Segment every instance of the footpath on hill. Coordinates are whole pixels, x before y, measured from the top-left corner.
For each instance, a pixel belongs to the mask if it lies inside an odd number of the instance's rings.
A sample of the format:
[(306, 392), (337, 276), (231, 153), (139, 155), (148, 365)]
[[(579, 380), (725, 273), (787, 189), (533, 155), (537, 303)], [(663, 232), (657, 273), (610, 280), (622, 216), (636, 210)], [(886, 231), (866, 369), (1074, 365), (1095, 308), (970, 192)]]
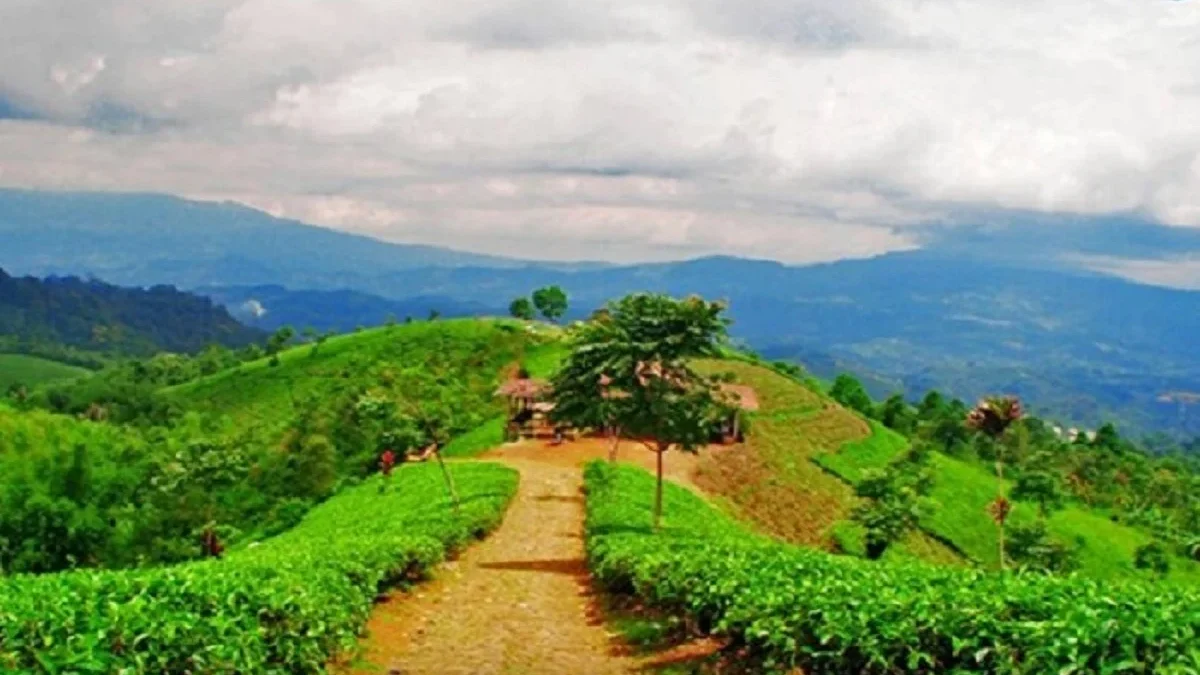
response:
[[(655, 664), (634, 657), (618, 636), (605, 629), (598, 598), (592, 591), (584, 557), (582, 476), (580, 466), (585, 460), (604, 456), (606, 447), (602, 441), (585, 439), (557, 447), (529, 442), (492, 451), (484, 459), (506, 463), (521, 471), (520, 488), (502, 525), (484, 541), (469, 548), (459, 559), (446, 565), (434, 580), (407, 593), (397, 593), (377, 607), (368, 625), (369, 638), (362, 658), (343, 672), (418, 675), (438, 673), (487, 674), (588, 673), (598, 675), (643, 672)], [(652, 461), (645, 449), (629, 446), (621, 453), (629, 459)], [(657, 655), (657, 664), (672, 659), (672, 654)], [(686, 465), (675, 470), (676, 478), (685, 477)]]

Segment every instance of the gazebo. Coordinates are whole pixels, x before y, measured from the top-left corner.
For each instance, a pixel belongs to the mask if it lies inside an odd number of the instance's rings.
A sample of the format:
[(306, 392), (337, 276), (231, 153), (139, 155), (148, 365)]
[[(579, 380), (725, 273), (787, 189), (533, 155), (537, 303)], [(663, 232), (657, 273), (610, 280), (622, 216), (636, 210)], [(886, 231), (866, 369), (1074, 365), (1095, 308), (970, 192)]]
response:
[(508, 401), (508, 426), (510, 434), (523, 435), (536, 436), (540, 433), (553, 433), (553, 427), (549, 419), (549, 414), (554, 408), (554, 403), (548, 400), (552, 390), (550, 384), (544, 380), (517, 377), (506, 381), (495, 391), (495, 395), (505, 397)]

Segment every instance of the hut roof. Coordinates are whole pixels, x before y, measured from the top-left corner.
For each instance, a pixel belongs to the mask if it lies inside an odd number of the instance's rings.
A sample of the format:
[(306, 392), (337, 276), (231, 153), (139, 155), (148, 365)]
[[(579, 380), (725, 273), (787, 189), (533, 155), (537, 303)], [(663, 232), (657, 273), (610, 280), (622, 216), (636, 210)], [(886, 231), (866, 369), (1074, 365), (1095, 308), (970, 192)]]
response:
[(550, 389), (549, 383), (543, 380), (528, 378), (514, 378), (505, 382), (495, 391), (495, 395), (513, 398), (535, 398), (547, 394)]

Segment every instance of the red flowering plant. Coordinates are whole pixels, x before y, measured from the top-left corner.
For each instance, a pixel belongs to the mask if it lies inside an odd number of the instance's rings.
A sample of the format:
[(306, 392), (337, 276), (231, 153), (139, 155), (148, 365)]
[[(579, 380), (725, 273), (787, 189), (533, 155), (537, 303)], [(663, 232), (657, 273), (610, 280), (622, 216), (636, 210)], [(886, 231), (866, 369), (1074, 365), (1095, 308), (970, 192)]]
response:
[(1023, 416), (1023, 409), (1020, 400), (1014, 396), (984, 398), (967, 415), (966, 422), (969, 427), (986, 434), (995, 439), (1000, 438), (1009, 427)]
[[(1008, 429), (1023, 416), (1024, 412), (1020, 400), (1013, 395), (983, 398), (967, 415), (965, 423), (968, 427), (986, 435), (996, 441), (1000, 440)], [(998, 481), (998, 493), (996, 499), (988, 505), (988, 512), (998, 528), (999, 561), (1002, 569), (1006, 563), (1004, 528), (1013, 506), (1004, 493), (1004, 467), (1002, 451), (998, 446), (996, 465), (996, 470)]]
[(396, 454), (390, 449), (385, 449), (381, 455), (379, 465), (380, 471), (383, 477), (383, 480), (380, 486), (380, 492), (385, 491), (390, 483), (391, 476), (396, 463)]

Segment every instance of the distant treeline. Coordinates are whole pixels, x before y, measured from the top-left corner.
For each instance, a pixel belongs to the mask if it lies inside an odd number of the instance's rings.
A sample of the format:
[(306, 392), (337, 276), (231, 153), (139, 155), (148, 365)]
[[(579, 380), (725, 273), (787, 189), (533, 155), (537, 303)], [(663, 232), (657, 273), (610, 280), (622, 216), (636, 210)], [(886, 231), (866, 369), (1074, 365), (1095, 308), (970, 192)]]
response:
[(194, 353), (211, 344), (238, 347), (260, 340), (265, 334), (241, 324), (209, 299), (180, 291), (172, 286), (156, 286), (146, 289), (119, 287), (99, 281), (68, 277), (40, 279), (32, 277), (12, 277), (0, 269), (0, 351), (31, 354), (95, 369), (114, 356), (147, 357), (159, 352)]

